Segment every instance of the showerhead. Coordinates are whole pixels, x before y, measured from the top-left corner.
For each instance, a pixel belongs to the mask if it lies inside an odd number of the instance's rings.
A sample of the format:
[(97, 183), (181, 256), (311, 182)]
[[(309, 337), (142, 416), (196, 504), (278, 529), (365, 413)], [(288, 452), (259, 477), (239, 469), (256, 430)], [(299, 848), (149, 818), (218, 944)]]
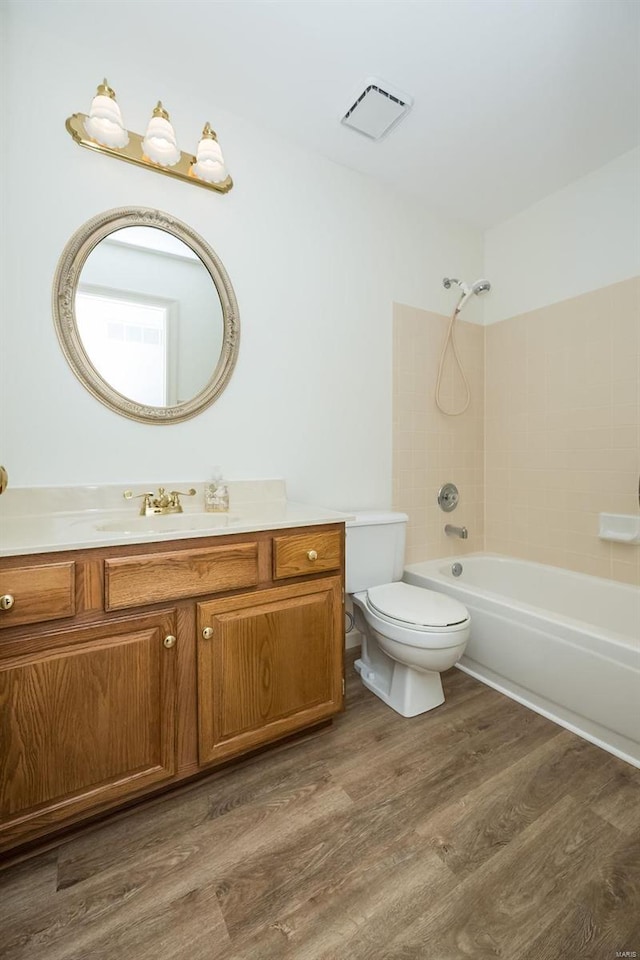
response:
[(470, 286), (463, 281), (455, 278), (444, 278), (443, 284), (446, 289), (450, 289), (453, 284), (457, 284), (462, 289), (462, 296), (456, 308), (456, 313), (460, 312), (467, 301), (472, 294), (478, 295), (482, 293), (490, 291), (491, 285), (489, 281), (485, 279), (479, 279)]

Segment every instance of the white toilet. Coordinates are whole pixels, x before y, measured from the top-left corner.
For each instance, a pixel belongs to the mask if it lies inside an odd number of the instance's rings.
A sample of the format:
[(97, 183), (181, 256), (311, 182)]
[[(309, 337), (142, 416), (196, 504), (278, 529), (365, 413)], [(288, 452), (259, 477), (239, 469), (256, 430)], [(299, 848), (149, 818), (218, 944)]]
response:
[(463, 654), (470, 632), (470, 616), (464, 605), (451, 597), (402, 582), (407, 514), (376, 511), (358, 514), (346, 524), (346, 591), (352, 595), (356, 625), (363, 636), (361, 657), (354, 663), (364, 685), (402, 716), (411, 717), (429, 710), (445, 702), (440, 673), (454, 665)]

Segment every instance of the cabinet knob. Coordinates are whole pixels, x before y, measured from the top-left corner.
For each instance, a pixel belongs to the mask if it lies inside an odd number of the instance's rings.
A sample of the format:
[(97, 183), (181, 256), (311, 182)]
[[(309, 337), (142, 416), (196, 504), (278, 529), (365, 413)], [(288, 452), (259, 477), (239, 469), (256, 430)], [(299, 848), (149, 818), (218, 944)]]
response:
[(212, 628), (210, 627), (205, 627), (202, 631), (202, 635), (203, 639), (208, 640), (212, 638), (214, 632)]
[(175, 635), (169, 635), (164, 638), (163, 645), (164, 643), (165, 648), (169, 649), (175, 646), (177, 641)]
[(0, 610), (8, 610), (12, 608), (15, 602), (14, 596), (10, 594), (5, 594), (0, 597)]
[(317, 551), (312, 549), (312, 550), (307, 551), (307, 556), (309, 560), (309, 561), (313, 562), (317, 560), (318, 559), (318, 555)]

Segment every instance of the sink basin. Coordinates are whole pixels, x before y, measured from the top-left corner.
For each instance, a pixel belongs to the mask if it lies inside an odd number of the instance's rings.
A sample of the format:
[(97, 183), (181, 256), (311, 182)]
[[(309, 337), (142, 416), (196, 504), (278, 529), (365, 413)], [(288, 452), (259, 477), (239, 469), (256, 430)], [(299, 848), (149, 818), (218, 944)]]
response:
[(152, 516), (137, 516), (100, 523), (95, 525), (95, 529), (101, 532), (137, 535), (142, 534), (165, 534), (173, 532), (183, 532), (215, 530), (237, 523), (240, 518), (238, 514), (224, 513), (212, 513), (192, 514), (187, 513)]

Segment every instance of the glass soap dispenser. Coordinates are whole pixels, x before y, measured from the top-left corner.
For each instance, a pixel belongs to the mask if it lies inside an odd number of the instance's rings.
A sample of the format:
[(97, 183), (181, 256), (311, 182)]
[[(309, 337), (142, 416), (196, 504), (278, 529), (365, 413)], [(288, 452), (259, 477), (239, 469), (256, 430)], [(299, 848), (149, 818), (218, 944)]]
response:
[(204, 488), (205, 512), (227, 512), (229, 508), (229, 494), (227, 485), (223, 479), (220, 467), (214, 467), (211, 480), (207, 481)]

